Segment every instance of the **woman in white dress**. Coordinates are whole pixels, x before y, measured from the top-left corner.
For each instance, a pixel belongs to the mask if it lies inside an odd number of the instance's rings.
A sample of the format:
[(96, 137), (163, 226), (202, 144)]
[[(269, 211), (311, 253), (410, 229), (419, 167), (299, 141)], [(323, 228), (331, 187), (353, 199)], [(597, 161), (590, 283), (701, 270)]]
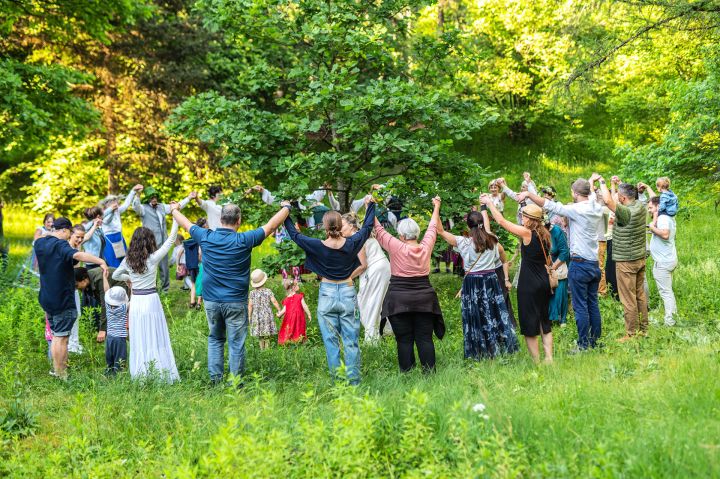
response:
[[(379, 326), (381, 321), (381, 312), (384, 298), (388, 288), (391, 276), (390, 263), (376, 239), (371, 237), (366, 242), (363, 248), (358, 256), (362, 265), (353, 273), (352, 278), (359, 277), (359, 290), (357, 296), (358, 306), (361, 322), (365, 330), (365, 342), (376, 342), (380, 336)], [(353, 213), (343, 214), (343, 225), (342, 234), (346, 237), (350, 237), (359, 230), (357, 216)]]
[[(166, 241), (157, 249), (153, 231), (143, 227), (137, 228), (133, 234), (126, 256), (113, 274), (113, 279), (121, 281), (131, 281), (132, 289), (129, 318), (129, 330), (130, 346), (129, 369), (132, 378), (139, 378), (154, 372), (160, 375), (166, 381), (171, 383), (179, 379), (162, 304), (157, 293), (156, 280), (158, 265), (163, 258), (167, 256), (177, 236), (178, 224), (173, 220), (172, 229)], [(178, 208), (175, 203), (170, 208)]]

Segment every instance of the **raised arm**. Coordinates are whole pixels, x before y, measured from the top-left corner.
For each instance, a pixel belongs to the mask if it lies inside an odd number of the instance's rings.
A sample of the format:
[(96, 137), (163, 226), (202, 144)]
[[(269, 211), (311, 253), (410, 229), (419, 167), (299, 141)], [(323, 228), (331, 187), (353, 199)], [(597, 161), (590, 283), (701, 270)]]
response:
[(143, 209), (139, 198), (136, 196), (133, 200), (132, 205), (133, 209), (138, 216), (143, 217), (144, 215), (144, 209)]
[(331, 192), (333, 191), (329, 191), (328, 194), (328, 198), (330, 205), (331, 209), (336, 210), (334, 211), (339, 211), (341, 210), (341, 206), (339, 201), (335, 198), (333, 193)]
[(493, 234), (491, 228), (489, 215), (487, 211), (487, 207), (483, 207), (480, 212), (482, 217), (483, 217), (483, 226), (485, 231), (490, 234)]
[(603, 200), (608, 208), (613, 212), (615, 212), (617, 208), (617, 204), (615, 200), (614, 195), (608, 190), (606, 182), (604, 178), (600, 177), (599, 181), (602, 197), (603, 195)]
[(289, 216), (291, 206), (289, 202), (283, 201), (281, 204), (281, 209), (262, 227), (264, 231), (266, 238), (272, 234)]
[(83, 243), (89, 241), (102, 222), (100, 219), (97, 219), (92, 221), (92, 225), (91, 227), (86, 233), (83, 239)]
[(377, 219), (375, 217), (374, 224), (374, 231), (378, 242), (382, 248), (389, 252), (398, 250), (398, 249), (402, 248), (403, 244), (400, 240), (394, 237), (386, 231)]
[[(137, 184), (130, 192), (126, 198), (122, 205), (119, 206), (118, 211), (119, 214), (123, 214), (127, 210), (134, 202), (137, 197)], [(138, 201), (139, 204), (139, 198)]]
[(126, 263), (126, 259), (123, 259), (121, 263), (115, 270), (112, 277), (115, 281), (121, 281), (126, 282), (130, 281), (130, 272), (128, 268)]
[(440, 223), (440, 214), (441, 200), (439, 196), (433, 197), (433, 213), (427, 229), (420, 244), (425, 246), (429, 248), (433, 247), (436, 241), (437, 237), (438, 224)]
[(450, 246), (455, 247), (457, 246), (457, 239), (452, 233), (445, 231), (444, 227), (442, 222), (437, 222), (437, 232), (443, 240), (447, 242)]
[[(171, 209), (170, 214), (172, 215), (173, 219), (177, 224), (188, 232), (193, 225), (193, 223), (182, 214), (179, 209), (179, 204), (175, 203), (176, 202), (171, 202), (170, 207)], [(174, 205), (177, 205), (177, 207), (173, 208)]]
[(158, 264), (162, 259), (166, 257), (175, 241), (177, 236), (178, 230), (178, 222), (174, 220), (173, 223), (170, 234), (164, 243), (160, 247), (160, 248), (151, 255), (148, 260), (148, 264)]
[(500, 213), (492, 202), (492, 198), (488, 195), (484, 194), (480, 198), (481, 202), (487, 206), (496, 222), (503, 228), (510, 232), (510, 233), (522, 238), (524, 242), (529, 242), (531, 237), (531, 231), (523, 226), (517, 225), (509, 221), (503, 217), (502, 213)]

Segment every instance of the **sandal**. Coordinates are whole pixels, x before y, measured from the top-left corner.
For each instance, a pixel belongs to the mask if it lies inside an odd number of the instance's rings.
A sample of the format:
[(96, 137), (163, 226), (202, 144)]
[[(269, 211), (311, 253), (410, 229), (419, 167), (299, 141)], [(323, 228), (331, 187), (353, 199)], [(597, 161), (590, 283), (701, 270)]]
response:
[(189, 309), (195, 309), (197, 307), (197, 303), (189, 303)]

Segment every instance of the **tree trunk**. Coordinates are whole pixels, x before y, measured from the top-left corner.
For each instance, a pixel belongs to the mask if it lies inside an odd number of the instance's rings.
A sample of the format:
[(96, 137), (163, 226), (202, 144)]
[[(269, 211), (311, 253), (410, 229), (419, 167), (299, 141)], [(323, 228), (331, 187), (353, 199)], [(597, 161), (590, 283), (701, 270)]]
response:
[(445, 13), (445, 9), (447, 5), (447, 0), (439, 0), (437, 6), (438, 4), (437, 21), (437, 25), (439, 33), (444, 33)]

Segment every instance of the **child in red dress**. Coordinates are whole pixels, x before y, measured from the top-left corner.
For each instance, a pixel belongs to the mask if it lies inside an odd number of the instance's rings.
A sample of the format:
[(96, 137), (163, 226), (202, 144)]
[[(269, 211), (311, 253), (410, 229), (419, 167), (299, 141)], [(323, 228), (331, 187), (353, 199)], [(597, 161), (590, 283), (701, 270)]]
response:
[(287, 296), (282, 302), (283, 307), (277, 314), (278, 318), (284, 316), (278, 336), (278, 344), (284, 344), (288, 342), (303, 342), (306, 338), (306, 318), (311, 321), (311, 313), (304, 299), (304, 295), (299, 292), (299, 284), (295, 281), (291, 279), (284, 279), (283, 283)]

